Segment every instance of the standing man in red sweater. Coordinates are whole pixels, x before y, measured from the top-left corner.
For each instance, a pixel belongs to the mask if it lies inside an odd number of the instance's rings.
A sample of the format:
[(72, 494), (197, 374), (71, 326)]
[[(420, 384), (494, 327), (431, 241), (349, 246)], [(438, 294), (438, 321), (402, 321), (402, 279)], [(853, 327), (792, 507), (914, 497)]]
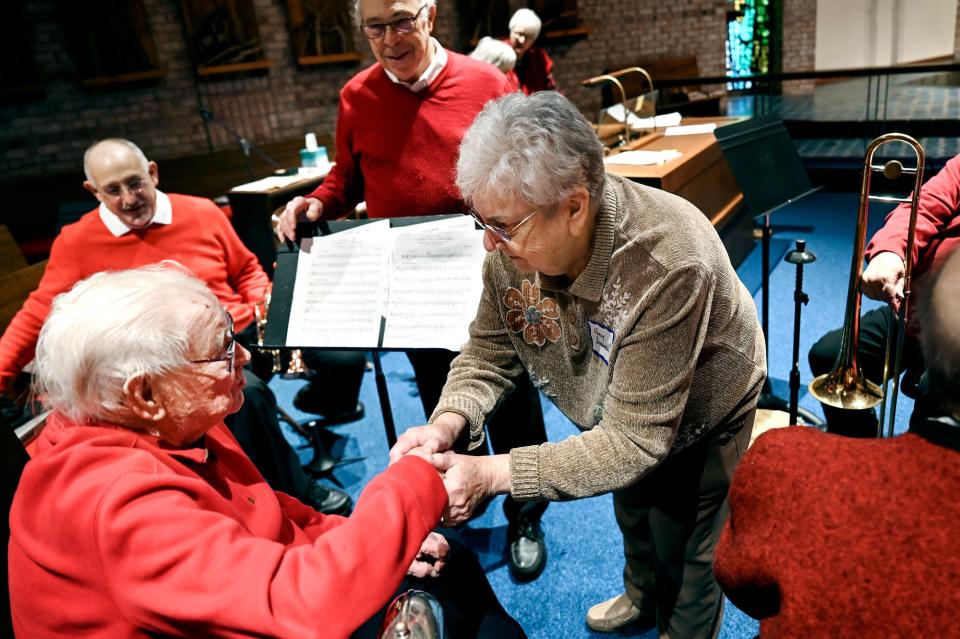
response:
[(529, 9), (521, 8), (514, 13), (509, 22), (510, 35), (509, 42), (518, 56), (514, 71), (519, 79), (520, 89), (527, 95), (544, 90), (557, 90), (557, 85), (552, 75), (553, 61), (543, 49), (533, 46), (539, 36), (542, 26), (542, 22), (535, 12)]
[[(460, 141), (477, 114), (488, 101), (511, 91), (505, 75), (492, 66), (443, 48), (431, 35), (437, 13), (435, 0), (358, 0), (355, 7), (362, 31), (377, 62), (352, 78), (341, 91), (336, 133), (336, 165), (320, 187), (306, 197), (293, 198), (280, 218), (277, 234), (294, 241), (297, 222), (339, 218), (349, 214), (360, 201), (365, 201), (369, 218), (461, 213), (468, 211), (453, 180)], [(494, 452), (506, 452), (515, 447), (547, 441), (539, 395), (527, 375), (521, 377), (514, 392), (487, 423)], [(531, 580), (542, 574), (547, 558), (540, 521), (547, 502), (516, 502), (509, 498), (504, 505), (508, 520), (509, 565), (516, 579)], [(443, 350), (408, 351), (425, 413), (430, 415), (435, 407), (455, 353)]]
[[(231, 315), (238, 337), (253, 326), (254, 305), (262, 301), (269, 280), (251, 252), (241, 242), (224, 214), (210, 200), (158, 191), (158, 164), (148, 161), (141, 150), (128, 140), (108, 139), (92, 145), (84, 154), (85, 188), (99, 200), (100, 206), (64, 228), (54, 242), (43, 278), (0, 338), (0, 393), (33, 358), (38, 335), (54, 298), (85, 278), (102, 271), (133, 268), (166, 260), (178, 261), (206, 284)], [(328, 514), (349, 514), (352, 499), (346, 493), (318, 484), (306, 476), (297, 457), (284, 438), (277, 421), (276, 400), (270, 388), (247, 369), (243, 408), (225, 421), (236, 438), (273, 489), (283, 491)]]

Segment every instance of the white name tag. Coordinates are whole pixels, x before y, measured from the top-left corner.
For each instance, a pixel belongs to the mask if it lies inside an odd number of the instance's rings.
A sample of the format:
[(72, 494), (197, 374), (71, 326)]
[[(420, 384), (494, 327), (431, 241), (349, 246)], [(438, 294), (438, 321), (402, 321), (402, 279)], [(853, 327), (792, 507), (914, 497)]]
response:
[(615, 338), (615, 331), (604, 325), (588, 319), (592, 343), (592, 350), (604, 363), (609, 365), (610, 352)]

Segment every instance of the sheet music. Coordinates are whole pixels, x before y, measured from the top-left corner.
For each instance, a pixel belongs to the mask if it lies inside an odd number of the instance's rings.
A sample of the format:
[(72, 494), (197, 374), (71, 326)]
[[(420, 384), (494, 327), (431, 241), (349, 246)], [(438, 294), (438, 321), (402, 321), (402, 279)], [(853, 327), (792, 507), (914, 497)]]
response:
[[(627, 119), (632, 129), (649, 129), (673, 126), (679, 125), (683, 119), (679, 112), (673, 112), (650, 117), (641, 118), (628, 109), (627, 112)], [(624, 106), (619, 102), (605, 109), (604, 113), (616, 122), (624, 123)]]
[(675, 158), (682, 156), (682, 153), (674, 149), (666, 149), (657, 151), (639, 150), (627, 151), (613, 155), (604, 158), (604, 163), (608, 165), (623, 165), (642, 166), (663, 164)]
[(485, 254), (482, 231), (476, 229), (470, 216), (440, 222), (392, 229), (396, 233), (389, 279), (389, 297), (383, 346), (390, 348), (443, 348), (457, 351), (468, 338), (468, 328), (476, 313), (482, 291), (482, 266)]
[(716, 123), (706, 123), (700, 124), (668, 127), (663, 134), (666, 136), (689, 135), (708, 133), (712, 133), (717, 127)]
[(389, 220), (360, 226), (349, 233), (340, 233), (322, 237), (304, 239), (301, 243), (287, 334), (287, 343), (302, 346), (375, 348), (378, 344), (381, 317), (385, 308), (384, 274), (388, 267), (390, 236)]

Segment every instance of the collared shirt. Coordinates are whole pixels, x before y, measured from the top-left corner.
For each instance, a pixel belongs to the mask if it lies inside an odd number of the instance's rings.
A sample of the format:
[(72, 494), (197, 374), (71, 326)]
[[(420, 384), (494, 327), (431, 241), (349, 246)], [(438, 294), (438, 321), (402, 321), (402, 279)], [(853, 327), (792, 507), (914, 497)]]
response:
[(404, 86), (414, 93), (420, 92), (428, 86), (439, 74), (446, 64), (448, 56), (445, 50), (436, 39), (431, 37), (430, 42), (434, 49), (434, 54), (433, 59), (419, 79), (412, 83), (403, 82), (394, 74), (385, 68), (384, 70), (390, 80), (397, 84)]
[[(101, 202), (99, 209), (99, 215), (104, 224), (113, 236), (119, 237), (129, 232), (132, 229), (126, 224), (103, 203)], [(154, 224), (165, 224), (167, 225), (172, 223), (172, 207), (169, 199), (167, 195), (158, 190), (156, 192), (156, 209), (153, 217), (147, 226)]]

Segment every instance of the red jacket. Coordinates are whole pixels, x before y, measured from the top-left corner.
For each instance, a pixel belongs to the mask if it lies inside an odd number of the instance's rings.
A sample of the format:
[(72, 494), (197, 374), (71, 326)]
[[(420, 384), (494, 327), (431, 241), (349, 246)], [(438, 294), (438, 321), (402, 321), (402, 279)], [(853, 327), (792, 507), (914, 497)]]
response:
[(423, 90), (416, 93), (391, 81), (378, 63), (355, 75), (341, 90), (336, 132), (336, 164), (323, 183), (310, 196), (323, 202), (325, 220), (347, 216), (360, 201), (366, 200), (368, 216), (373, 218), (458, 213), (467, 211), (453, 179), (461, 140), (478, 113), (488, 101), (510, 92), (506, 76), (493, 66), (447, 50), (448, 61), (437, 77)]
[(544, 50), (534, 46), (529, 49), (517, 62), (515, 70), (518, 77), (521, 90), (527, 95), (544, 90), (557, 90), (557, 85), (552, 75), (553, 65), (552, 60)]
[(26, 466), (10, 512), (9, 576), (13, 619), (17, 637), (98, 637), (118, 639), (154, 636), (201, 637), (345, 637), (387, 603), (446, 504), (446, 493), (437, 472), (425, 460), (407, 456), (369, 483), (350, 518), (322, 515), (286, 495), (271, 490), (222, 424), (204, 437), (203, 448), (175, 449), (150, 436), (110, 424), (76, 425), (55, 413), (42, 434), (37, 454)]
[[(942, 265), (951, 252), (960, 246), (960, 155), (948, 161), (942, 170), (922, 186), (919, 199), (913, 256), (912, 287), (912, 300), (917, 300), (923, 285), (925, 275)], [(865, 250), (866, 259), (870, 259), (879, 252), (890, 251), (902, 257), (906, 256), (906, 247), (910, 210), (910, 204), (900, 204), (887, 217), (883, 227), (875, 233)]]
[(845, 637), (944, 637), (957, 635), (956, 613), (960, 608), (960, 555), (956, 552), (960, 530), (960, 450), (936, 444), (913, 433), (886, 440), (865, 440), (826, 434), (807, 427), (791, 427), (762, 434), (738, 464), (729, 492), (730, 514), (716, 549), (714, 567), (717, 580), (733, 603), (748, 614), (761, 619), (761, 636), (770, 638)]
[(269, 281), (253, 254), (242, 244), (226, 217), (211, 200), (169, 193), (173, 217), (170, 225), (154, 224), (141, 231), (131, 231), (119, 237), (113, 236), (102, 222), (96, 209), (84, 215), (79, 221), (64, 228), (54, 242), (45, 272), (37, 290), (32, 293), (0, 339), (0, 390), (4, 389), (33, 357), (37, 338), (55, 296), (70, 289), (77, 282), (101, 271), (133, 268), (165, 260), (177, 260), (206, 284), (234, 318), (236, 330), (241, 330), (253, 320), (253, 304), (261, 301)]

